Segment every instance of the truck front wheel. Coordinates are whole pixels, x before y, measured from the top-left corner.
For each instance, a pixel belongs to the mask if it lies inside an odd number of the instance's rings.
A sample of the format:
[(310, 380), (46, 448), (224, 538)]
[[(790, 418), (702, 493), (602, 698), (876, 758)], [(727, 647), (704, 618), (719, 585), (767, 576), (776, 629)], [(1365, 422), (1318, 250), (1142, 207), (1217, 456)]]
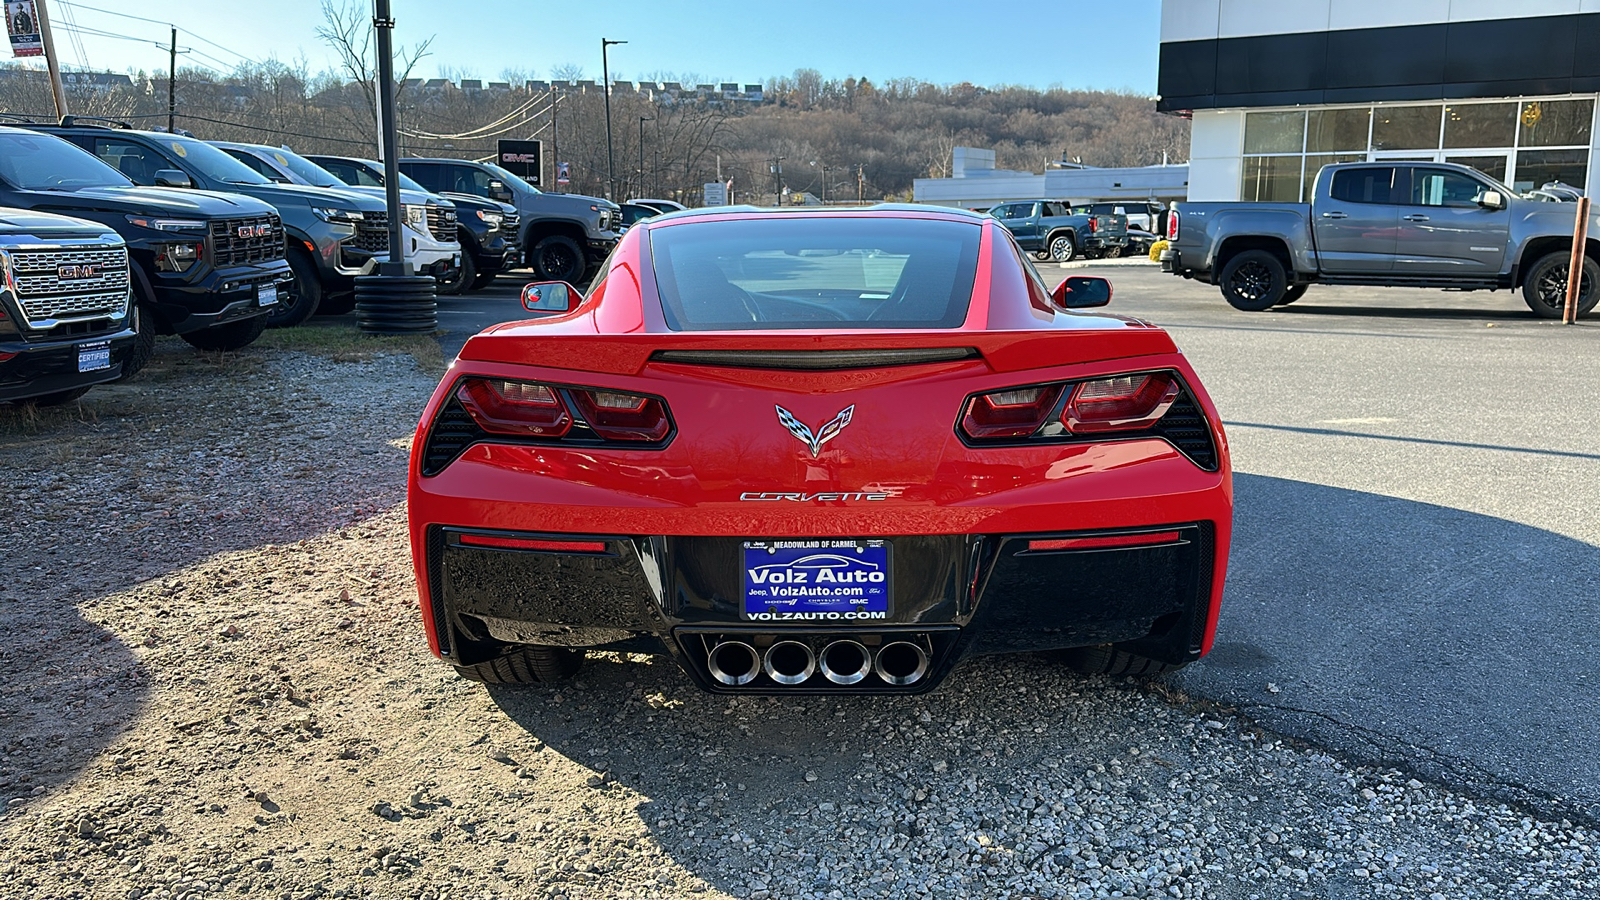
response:
[(1232, 257), (1222, 270), (1219, 284), (1222, 294), (1230, 305), (1242, 311), (1264, 311), (1280, 303), (1287, 291), (1287, 276), (1282, 262), (1273, 254), (1265, 250), (1249, 250)]
[[(1535, 262), (1525, 278), (1522, 289), (1525, 302), (1537, 317), (1550, 319), (1563, 318), (1567, 291), (1570, 260), (1569, 251), (1563, 250), (1546, 254)], [(1586, 256), (1583, 263), (1577, 307), (1577, 314), (1581, 316), (1591, 311), (1600, 300), (1600, 264)]]

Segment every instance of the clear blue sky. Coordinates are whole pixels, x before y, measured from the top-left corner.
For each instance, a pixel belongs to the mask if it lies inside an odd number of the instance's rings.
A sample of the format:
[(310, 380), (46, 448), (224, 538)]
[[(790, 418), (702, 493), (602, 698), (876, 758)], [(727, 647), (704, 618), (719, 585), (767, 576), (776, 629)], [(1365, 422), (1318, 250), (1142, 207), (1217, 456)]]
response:
[[(511, 0), (393, 0), (397, 42), (407, 45), (433, 34), (432, 52), (413, 74), (435, 78), (441, 71), (492, 80), (511, 67), (544, 79), (558, 65), (582, 65), (586, 77), (599, 79), (601, 36), (631, 42), (611, 50), (614, 77), (635, 81), (657, 73), (753, 83), (807, 66), (830, 78), (863, 75), (877, 81), (904, 76), (934, 82), (1124, 89), (1153, 94), (1156, 80), (1160, 0), (1062, 0), (1052, 4), (817, 0), (783, 3), (719, 0), (678, 0), (546, 3)], [(116, 0), (49, 0), (59, 56), (68, 68), (164, 70), (168, 27), (91, 10), (92, 6), (179, 25), (179, 45), (198, 51), (184, 58), (221, 70), (239, 58), (295, 60), (303, 57), (313, 71), (333, 65), (333, 57), (314, 33), (322, 19), (319, 0), (173, 0), (137, 4)]]

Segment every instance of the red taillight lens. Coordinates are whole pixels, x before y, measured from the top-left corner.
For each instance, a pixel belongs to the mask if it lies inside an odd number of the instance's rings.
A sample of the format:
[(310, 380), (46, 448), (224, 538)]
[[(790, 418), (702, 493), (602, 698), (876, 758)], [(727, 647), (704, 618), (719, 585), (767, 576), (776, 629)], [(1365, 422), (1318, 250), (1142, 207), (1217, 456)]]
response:
[(1146, 429), (1155, 424), (1167, 411), (1178, 396), (1179, 386), (1175, 379), (1165, 374), (1154, 373), (1122, 376), (1083, 382), (1076, 386), (1062, 413), (1061, 422), (1072, 434), (1079, 434)]
[(1174, 242), (1178, 239), (1179, 223), (1179, 214), (1177, 209), (1169, 210), (1167, 224), (1167, 233), (1165, 236), (1168, 241)]
[(572, 394), (582, 416), (599, 436), (608, 440), (643, 442), (656, 442), (665, 438), (672, 427), (665, 408), (660, 400), (642, 395), (596, 390), (574, 390)]
[(1034, 552), (1043, 552), (1122, 548), (1172, 543), (1177, 541), (1182, 536), (1176, 530), (1142, 534), (1052, 539), (1033, 539), (1028, 542), (1028, 550)]
[(572, 417), (558, 393), (549, 386), (526, 382), (480, 379), (466, 379), (456, 393), (458, 399), (481, 428), (489, 432), (558, 438), (566, 434), (572, 426)]
[(990, 393), (971, 398), (963, 415), (962, 428), (969, 437), (978, 438), (1024, 437), (1032, 434), (1044, 424), (1061, 394), (1061, 384), (1013, 389)]
[(1097, 218), (1091, 215), (1087, 221), (1087, 230), (1091, 233), (1097, 232)]
[(461, 534), (458, 539), (462, 545), (479, 547), (564, 553), (606, 553), (606, 544), (602, 541), (573, 541), (521, 538), (491, 535)]

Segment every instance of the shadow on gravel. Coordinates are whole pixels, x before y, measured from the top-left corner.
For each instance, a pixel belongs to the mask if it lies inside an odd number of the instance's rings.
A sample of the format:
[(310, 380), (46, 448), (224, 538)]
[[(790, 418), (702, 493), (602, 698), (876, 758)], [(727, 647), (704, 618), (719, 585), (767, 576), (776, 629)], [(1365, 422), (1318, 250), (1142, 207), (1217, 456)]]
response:
[(1269, 477), (1236, 474), (1236, 520), (1227, 591), (1216, 644), (1210, 657), (1170, 679), (1191, 694), (1237, 706), (1271, 729), (1349, 753), (1360, 760), (1407, 766), (1429, 777), (1550, 813), (1600, 823), (1600, 672), (1596, 670), (1594, 637), (1600, 617), (1600, 549), (1580, 541), (1503, 519), (1408, 500)]
[[(1519, 296), (1512, 299), (1517, 305), (1500, 308), (1487, 304), (1456, 308), (1391, 306), (1317, 305), (1304, 300), (1287, 306), (1276, 307), (1270, 311), (1273, 315), (1294, 316), (1344, 316), (1368, 318), (1417, 319), (1458, 319), (1524, 322), (1531, 325), (1541, 322), (1522, 302)], [(1308, 295), (1307, 300), (1311, 300), (1315, 295)]]

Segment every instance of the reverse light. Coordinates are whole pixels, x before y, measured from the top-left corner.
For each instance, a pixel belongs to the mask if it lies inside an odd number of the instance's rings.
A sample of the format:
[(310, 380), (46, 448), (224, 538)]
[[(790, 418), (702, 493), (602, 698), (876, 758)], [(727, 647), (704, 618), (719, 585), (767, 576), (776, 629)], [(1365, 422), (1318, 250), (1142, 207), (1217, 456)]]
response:
[(979, 439), (990, 438), (1023, 437), (1033, 434), (1043, 425), (1060, 396), (1062, 384), (1011, 389), (979, 395), (969, 400), (962, 419), (962, 428), (968, 436)]
[(566, 434), (572, 427), (572, 416), (559, 394), (547, 385), (534, 383), (473, 378), (465, 380), (456, 392), (458, 400), (482, 429), (491, 433), (514, 434), (558, 438)]
[(595, 390), (574, 390), (572, 394), (581, 414), (598, 436), (608, 440), (648, 442), (655, 442), (664, 439), (672, 427), (663, 404), (655, 398), (634, 394)]
[(1076, 385), (1061, 415), (1061, 423), (1073, 434), (1081, 434), (1146, 429), (1158, 422), (1176, 400), (1180, 389), (1176, 380), (1165, 373), (1148, 373), (1085, 381)]
[(606, 553), (606, 543), (602, 541), (570, 541), (472, 534), (460, 534), (459, 543), (466, 546), (565, 553)]

